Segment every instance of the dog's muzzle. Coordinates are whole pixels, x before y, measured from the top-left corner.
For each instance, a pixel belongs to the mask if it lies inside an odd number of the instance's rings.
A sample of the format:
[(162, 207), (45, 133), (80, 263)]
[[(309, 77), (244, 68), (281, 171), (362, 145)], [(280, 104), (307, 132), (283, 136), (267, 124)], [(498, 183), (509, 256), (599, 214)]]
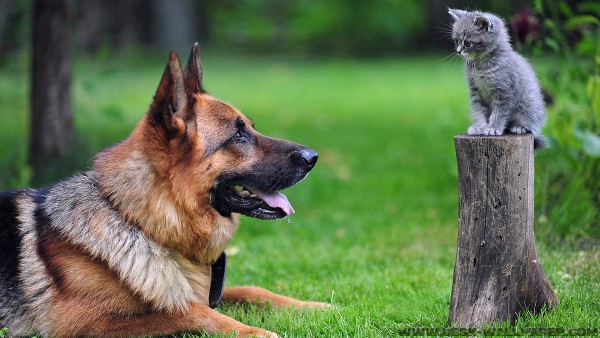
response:
[(229, 175), (229, 177), (222, 177), (213, 192), (212, 205), (218, 210), (221, 215), (228, 217), (233, 213), (238, 213), (248, 216), (261, 219), (277, 219), (296, 213), (287, 197), (279, 191), (290, 187), (301, 181), (316, 165), (318, 158), (318, 153), (312, 149), (300, 146), (284, 155), (287, 160), (280, 161), (274, 160), (260, 164), (247, 174)]

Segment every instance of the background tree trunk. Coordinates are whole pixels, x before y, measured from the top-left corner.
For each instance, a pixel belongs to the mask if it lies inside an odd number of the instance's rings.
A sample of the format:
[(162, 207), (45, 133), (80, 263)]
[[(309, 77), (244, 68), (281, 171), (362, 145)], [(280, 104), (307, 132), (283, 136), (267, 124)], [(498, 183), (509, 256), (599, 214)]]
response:
[(33, 5), (33, 50), (32, 65), (30, 131), (30, 150), (29, 161), (32, 166), (34, 174), (33, 180), (34, 184), (39, 183), (45, 167), (55, 160), (66, 154), (73, 136), (73, 123), (71, 103), (71, 60), (69, 6), (69, 0), (36, 0)]
[(8, 0), (0, 0), (0, 55), (1, 57), (4, 53), (3, 42), (4, 33), (10, 10), (11, 4), (12, 3)]
[(497, 321), (515, 320), (517, 313), (525, 309), (536, 312), (547, 306), (553, 309), (557, 304), (557, 299), (542, 268), (536, 251), (533, 226), (534, 214), (534, 178), (533, 139), (531, 134), (494, 137), (476, 137), (461, 135), (455, 137), (459, 182), (459, 217), (457, 254), (454, 275), (449, 322), (460, 327), (477, 327)]
[[(199, 38), (194, 33), (194, 26), (193, 21), (196, 19), (193, 11), (194, 7), (189, 0), (182, 1), (160, 0), (154, 0), (156, 15), (156, 19), (154, 27), (158, 46), (162, 50), (173, 50), (177, 51), (179, 55), (187, 55), (187, 51), (190, 47)], [(203, 18), (199, 17), (200, 21)]]

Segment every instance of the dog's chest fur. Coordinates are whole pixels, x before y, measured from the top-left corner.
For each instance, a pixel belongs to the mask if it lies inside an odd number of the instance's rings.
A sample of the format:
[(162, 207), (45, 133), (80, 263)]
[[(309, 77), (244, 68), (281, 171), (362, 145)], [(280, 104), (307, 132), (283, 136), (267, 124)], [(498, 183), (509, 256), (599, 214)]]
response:
[(191, 301), (207, 304), (210, 287), (211, 269), (210, 264), (194, 262), (180, 254), (156, 243), (145, 234), (141, 228), (124, 220), (119, 212), (111, 207), (107, 199), (100, 193), (94, 180), (94, 173), (90, 172), (85, 175), (76, 176), (51, 188), (42, 204), (44, 211), (51, 214), (52, 228), (72, 245), (89, 255), (89, 259), (102, 262), (121, 283), (153, 308), (170, 311), (186, 309)]

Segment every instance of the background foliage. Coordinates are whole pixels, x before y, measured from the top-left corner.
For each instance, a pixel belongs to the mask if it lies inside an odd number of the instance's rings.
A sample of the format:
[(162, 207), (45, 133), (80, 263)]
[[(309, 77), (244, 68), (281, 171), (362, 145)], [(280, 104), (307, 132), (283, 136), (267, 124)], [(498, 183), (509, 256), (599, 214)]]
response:
[[(422, 1), (416, 0), (399, 1), (387, 0), (363, 1), (357, 0), (345, 1), (341, 0), (327, 1), (278, 1), (260, 0), (247, 2), (243, 1), (230, 1), (215, 7), (214, 25), (219, 28), (211, 38), (214, 43), (223, 47), (232, 44), (237, 48), (254, 52), (287, 52), (317, 55), (325, 54), (371, 56), (400, 51), (414, 52), (428, 44), (425, 36), (427, 21), (427, 13)], [(249, 12), (257, 15), (248, 16)]]
[[(371, 1), (349, 0), (224, 0), (220, 1), (206, 0), (88, 0), (72, 2), (73, 35), (79, 50), (85, 50), (94, 54), (106, 55), (132, 44), (154, 45), (164, 49), (185, 49), (193, 41), (200, 41), (202, 46), (246, 53), (324, 56), (374, 56), (421, 53), (430, 50), (447, 50), (451, 45), (446, 32), (450, 21), (447, 14), (447, 7), (479, 9), (495, 12), (509, 19), (523, 9), (533, 8), (533, 0), (375, 0)], [(0, 5), (0, 59), (6, 50), (28, 46), (29, 22), (31, 0), (1, 0)]]
[(539, 55), (549, 50), (558, 54), (562, 62), (560, 67), (553, 68), (543, 73), (542, 82), (546, 89), (557, 96), (554, 105), (548, 108), (548, 120), (546, 131), (552, 141), (552, 147), (541, 159), (546, 170), (539, 175), (538, 194), (541, 213), (551, 220), (550, 224), (560, 237), (571, 236), (600, 237), (600, 80), (600, 3), (589, 1), (583, 1), (571, 6), (566, 3), (537, 0), (535, 4), (535, 9), (543, 20), (539, 34), (542, 38), (534, 42), (533, 52)]

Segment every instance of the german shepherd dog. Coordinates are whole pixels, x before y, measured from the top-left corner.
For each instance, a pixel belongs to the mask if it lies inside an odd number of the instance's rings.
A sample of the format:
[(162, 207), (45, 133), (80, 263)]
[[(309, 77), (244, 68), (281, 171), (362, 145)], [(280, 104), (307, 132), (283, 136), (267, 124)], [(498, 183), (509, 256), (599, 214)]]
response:
[(217, 298), (230, 302), (267, 302), (274, 306), (327, 307), (325, 303), (300, 301), (251, 286), (215, 288), (215, 262), (224, 260), (223, 251), (237, 229), (239, 214), (262, 219), (282, 218), (295, 211), (280, 190), (290, 187), (304, 178), (317, 162), (318, 155), (316, 151), (289, 141), (263, 136), (254, 129), (253, 122), (232, 106), (209, 95), (203, 88), (201, 64), (196, 43), (184, 70), (175, 52), (171, 53), (149, 111), (125, 140), (97, 154), (92, 169), (42, 190), (25, 189), (2, 192), (0, 198), (0, 328), (7, 327), (9, 336), (34, 335), (64, 337), (87, 336), (155, 336), (186, 332), (235, 333), (242, 336), (277, 337), (273, 332), (245, 325), (211, 308), (213, 288), (217, 290)]

